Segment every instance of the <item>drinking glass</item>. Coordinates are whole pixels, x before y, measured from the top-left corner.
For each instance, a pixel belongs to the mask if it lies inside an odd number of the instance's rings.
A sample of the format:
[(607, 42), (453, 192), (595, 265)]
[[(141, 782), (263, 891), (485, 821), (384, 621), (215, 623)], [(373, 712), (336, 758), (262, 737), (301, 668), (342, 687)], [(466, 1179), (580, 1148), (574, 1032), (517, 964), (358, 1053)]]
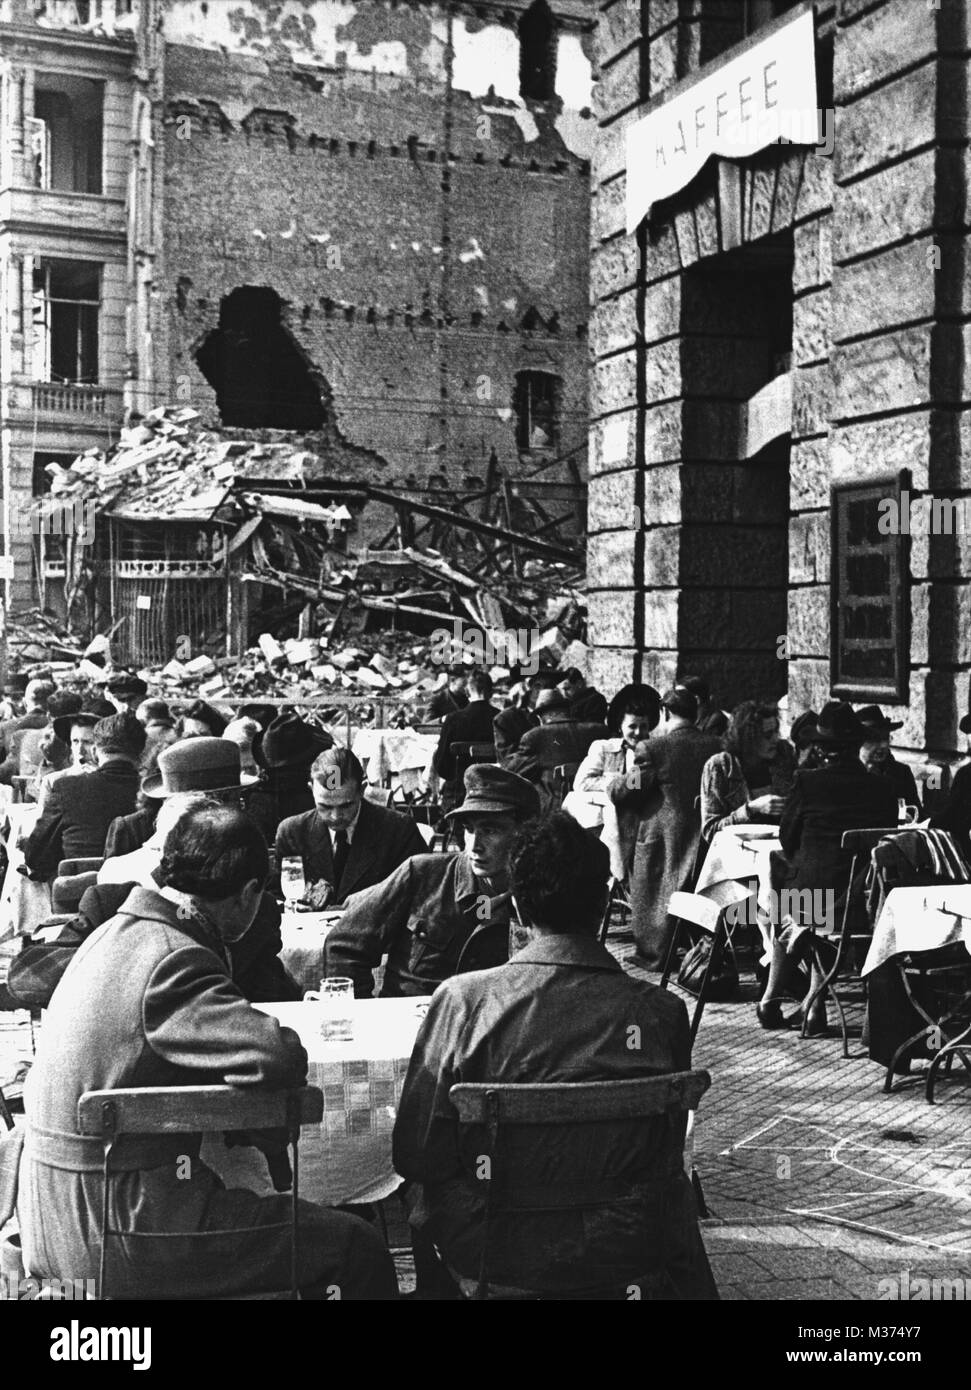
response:
[(291, 907), (304, 896), (306, 885), (302, 857), (283, 857), (280, 867), (280, 880), (282, 894), (287, 903)]
[(304, 996), (304, 1001), (315, 1002), (321, 1004), (321, 1034), (325, 1041), (348, 1042), (353, 1040), (353, 1003), (354, 997), (353, 980), (345, 977), (334, 977), (320, 981), (320, 991), (308, 991)]

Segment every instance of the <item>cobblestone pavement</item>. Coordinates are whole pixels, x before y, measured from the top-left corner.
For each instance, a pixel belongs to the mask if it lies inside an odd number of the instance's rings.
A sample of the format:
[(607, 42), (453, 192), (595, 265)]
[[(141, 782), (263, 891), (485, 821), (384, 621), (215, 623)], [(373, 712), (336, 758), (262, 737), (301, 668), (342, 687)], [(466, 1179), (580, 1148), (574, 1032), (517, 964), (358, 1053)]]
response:
[[(858, 1038), (850, 1041), (851, 1060), (844, 1060), (838, 1030), (833, 1026), (828, 1037), (802, 1040), (795, 1031), (762, 1031), (755, 1017), (756, 988), (743, 974), (741, 1002), (706, 1005), (693, 1053), (693, 1064), (712, 1073), (712, 1085), (698, 1112), (694, 1138), (695, 1163), (710, 1214), (703, 1235), (723, 1299), (888, 1299), (897, 1285), (914, 1290), (916, 1279), (971, 1279), (971, 1088), (961, 1065), (939, 1084), (934, 1105), (925, 1102), (919, 1071), (890, 1096), (883, 1093), (883, 1069), (863, 1056)], [(633, 945), (619, 936), (610, 947), (632, 974), (657, 981), (629, 958)]]
[[(802, 1040), (792, 1032), (765, 1032), (755, 1022), (755, 987), (743, 977), (742, 1001), (707, 1005), (694, 1050), (694, 1064), (710, 1071), (713, 1083), (698, 1113), (694, 1139), (695, 1164), (711, 1216), (703, 1222), (704, 1238), (722, 1297), (729, 1300), (841, 1300), (890, 1298), (896, 1288), (911, 1298), (918, 1279), (971, 1280), (971, 1090), (962, 1067), (940, 1083), (935, 1105), (926, 1104), (918, 1075), (889, 1097), (882, 1092), (883, 1070), (860, 1055), (844, 1061), (836, 1029), (828, 1038)], [(31, 1054), (31, 1037), (26, 1015), (0, 1015), (0, 1084)], [(383, 1204), (392, 1246), (405, 1247), (409, 1236), (396, 1199)], [(611, 948), (633, 974), (651, 979), (630, 959), (632, 943), (621, 935), (611, 938)], [(403, 1248), (397, 1258), (403, 1290), (414, 1282), (409, 1255)]]

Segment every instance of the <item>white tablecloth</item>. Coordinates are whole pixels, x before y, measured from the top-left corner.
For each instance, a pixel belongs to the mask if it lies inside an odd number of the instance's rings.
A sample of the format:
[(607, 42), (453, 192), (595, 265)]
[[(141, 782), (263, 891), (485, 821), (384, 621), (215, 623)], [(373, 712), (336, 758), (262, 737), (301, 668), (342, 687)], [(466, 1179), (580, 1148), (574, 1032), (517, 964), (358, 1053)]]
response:
[(896, 955), (931, 950), (961, 941), (971, 954), (971, 884), (951, 884), (896, 888), (889, 892), (876, 922), (873, 937), (862, 972), (865, 976)]
[(386, 785), (392, 774), (396, 774), (409, 791), (417, 789), (420, 776), (427, 768), (438, 744), (438, 735), (419, 733), (411, 729), (367, 729), (359, 732), (353, 740), (352, 751), (365, 764), (368, 782), (373, 785)]
[[(324, 1113), (321, 1125), (303, 1128), (300, 1146), (300, 1195), (330, 1205), (381, 1201), (394, 1191), (401, 1180), (392, 1167), (391, 1148), (392, 1131), (405, 1075), (427, 999), (353, 1000), (354, 1036), (351, 1042), (325, 1042), (320, 1033), (320, 1009), (313, 1003), (272, 1003), (257, 1006), (297, 1032), (310, 1058), (308, 1082), (323, 1089)], [(226, 1150), (220, 1138), (207, 1137), (202, 1156), (231, 1185), (242, 1185), (261, 1192), (272, 1190), (262, 1155), (251, 1149)]]
[(284, 966), (303, 992), (318, 988), (324, 973), (324, 954), (326, 938), (330, 929), (340, 916), (340, 910), (297, 913), (284, 910), (281, 923), (282, 949), (280, 958)]
[(15, 935), (30, 934), (51, 912), (50, 888), (47, 884), (33, 882), (18, 872), (18, 867), (24, 863), (24, 857), (18, 846), (20, 839), (29, 836), (39, 816), (39, 806), (34, 802), (8, 803), (4, 815), (8, 828), (5, 840), (8, 857), (8, 866), (0, 893), (0, 940)]
[(773, 894), (770, 875), (770, 853), (781, 848), (777, 827), (752, 824), (727, 827), (714, 835), (694, 891), (725, 907), (752, 899), (753, 915), (762, 935), (765, 949), (762, 963), (767, 963), (771, 946), (769, 928), (772, 917)]

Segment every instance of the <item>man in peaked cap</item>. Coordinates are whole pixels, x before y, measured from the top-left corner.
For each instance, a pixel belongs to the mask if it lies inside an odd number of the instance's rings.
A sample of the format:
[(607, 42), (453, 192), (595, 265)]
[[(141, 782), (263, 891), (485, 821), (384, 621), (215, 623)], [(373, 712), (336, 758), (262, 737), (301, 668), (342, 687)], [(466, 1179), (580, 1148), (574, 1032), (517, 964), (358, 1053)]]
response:
[(466, 831), (463, 851), (413, 855), (376, 886), (351, 895), (342, 918), (332, 929), (326, 941), (326, 975), (352, 977), (357, 998), (373, 995), (373, 971), (388, 954), (381, 996), (430, 995), (446, 977), (502, 964), (509, 958), (512, 909), (507, 864), (509, 850), (520, 825), (539, 813), (539, 796), (530, 782), (494, 764), (474, 764), (465, 773), (465, 798), (461, 806), (448, 814)]

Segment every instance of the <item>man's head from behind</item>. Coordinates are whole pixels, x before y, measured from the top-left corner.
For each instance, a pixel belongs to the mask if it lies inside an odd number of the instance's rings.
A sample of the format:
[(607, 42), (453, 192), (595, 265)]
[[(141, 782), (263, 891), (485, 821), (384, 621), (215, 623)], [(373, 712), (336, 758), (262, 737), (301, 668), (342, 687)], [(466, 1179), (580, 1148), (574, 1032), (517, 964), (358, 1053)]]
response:
[(558, 687), (565, 698), (569, 701), (575, 700), (586, 687), (586, 682), (582, 672), (577, 667), (571, 667), (564, 672)]
[(510, 857), (510, 888), (523, 923), (543, 935), (582, 932), (594, 935), (599, 929), (606, 903), (610, 870), (609, 852), (601, 840), (593, 837), (568, 815), (558, 812), (528, 824), (521, 829), (513, 844)]
[(122, 759), (137, 765), (145, 746), (146, 738), (145, 728), (132, 712), (124, 712), (103, 718), (94, 726), (94, 750), (99, 765), (107, 761)]
[(243, 810), (207, 798), (182, 813), (167, 835), (158, 872), (159, 883), (184, 902), (196, 904), (213, 924), (224, 941), (237, 941), (248, 929), (255, 917), (269, 868), (269, 857), (266, 842), (256, 823)]
[(482, 700), (488, 701), (493, 695), (493, 682), (487, 672), (476, 670), (469, 675), (467, 684), (471, 701)]
[(665, 693), (662, 699), (662, 707), (665, 712), (665, 719), (668, 724), (675, 724), (694, 723), (698, 716), (698, 700), (695, 694), (682, 685), (676, 685)]
[(335, 747), (320, 754), (311, 767), (310, 785), (318, 817), (332, 830), (345, 830), (352, 825), (358, 814), (364, 795), (364, 771), (358, 759), (347, 747)]

